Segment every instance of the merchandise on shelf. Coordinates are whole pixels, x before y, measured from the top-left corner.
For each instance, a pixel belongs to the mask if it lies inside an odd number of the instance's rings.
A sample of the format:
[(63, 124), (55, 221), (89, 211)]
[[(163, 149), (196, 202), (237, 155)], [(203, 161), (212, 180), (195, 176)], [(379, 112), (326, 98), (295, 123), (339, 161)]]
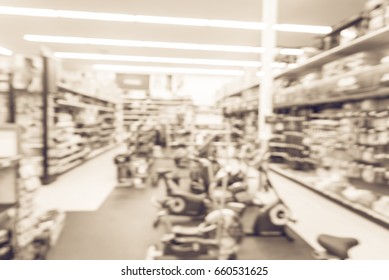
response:
[(369, 22), (369, 18), (366, 12), (361, 12), (361, 13), (345, 20), (336, 25), (332, 27), (332, 32), (323, 37), (323, 44), (322, 46), (324, 50), (328, 50), (338, 46), (346, 44), (355, 39), (364, 35), (368, 32)]
[(127, 133), (135, 132), (140, 127), (154, 127), (155, 125), (159, 125), (165, 127), (164, 131), (166, 131), (166, 145), (170, 145), (170, 143), (175, 141), (175, 136), (173, 132), (178, 129), (185, 129), (188, 125), (188, 120), (187, 116), (191, 114), (192, 110), (192, 101), (188, 99), (179, 98), (170, 100), (145, 98), (146, 99), (137, 99), (123, 98), (123, 124)]
[(0, 57), (0, 124), (4, 123), (9, 122), (10, 112), (10, 94), (11, 86), (10, 88), (11, 82), (11, 68), (11, 60), (8, 58)]
[(49, 175), (61, 174), (78, 165), (87, 159), (97, 151), (103, 150), (116, 142), (116, 133), (115, 112), (116, 104), (107, 100), (89, 96), (83, 93), (68, 89), (63, 86), (59, 86), (57, 93), (50, 95), (50, 104), (54, 112), (53, 116), (50, 121), (49, 132)]
[(241, 141), (249, 142), (254, 141), (257, 137), (258, 108), (259, 98), (258, 99), (259, 90), (258, 86), (253, 86), (253, 87), (223, 98), (219, 103), (219, 107), (223, 110), (223, 114), (230, 126), (232, 135), (232, 141)]
[(383, 28), (389, 25), (389, 1), (385, 0), (368, 0), (365, 5), (365, 9), (360, 13), (342, 21), (333, 27), (331, 33), (324, 36), (318, 46), (322, 50), (329, 50), (336, 47), (349, 44), (350, 42), (367, 34)]
[[(314, 57), (297, 67), (284, 72), (276, 77), (274, 96), (274, 110), (278, 119), (273, 126), (274, 135), (270, 144), (273, 162), (288, 164), (291, 177), (298, 181), (306, 174), (312, 181), (306, 184), (328, 197), (354, 210), (383, 224), (389, 224), (386, 209), (386, 198), (389, 194), (389, 163), (388, 159), (389, 135), (389, 68), (388, 59), (389, 50), (387, 46), (389, 28), (382, 28), (353, 42), (346, 42), (342, 45)], [(386, 1), (370, 1), (372, 11), (378, 7), (373, 2), (382, 4)], [(294, 164), (294, 158), (303, 163)]]
[[(276, 89), (274, 99), (274, 103), (276, 107), (313, 103), (312, 104), (334, 100), (351, 98), (358, 97), (363, 98), (365, 94), (387, 95), (388, 91), (385, 87), (389, 80), (388, 70), (389, 66), (387, 62), (387, 50), (386, 51), (371, 53), (362, 52), (325, 64), (320, 72), (316, 71), (310, 74), (316, 76), (307, 83), (303, 80), (308, 75), (304, 75), (299, 80), (294, 77), (283, 77), (276, 81), (275, 85)], [(377, 92), (372, 92), (377, 88)]]
[(40, 177), (42, 174), (41, 160), (43, 155), (43, 113), (42, 88), (43, 66), (42, 59), (39, 57), (31, 57), (16, 55), (14, 59), (13, 79), (12, 82), (14, 90), (15, 100), (15, 113), (16, 123), (22, 127), (21, 143), (22, 147), (22, 153), (26, 156), (35, 158), (35, 167), (38, 171)]
[(368, 27), (370, 31), (373, 31), (381, 28), (387, 25), (389, 25), (389, 1), (385, 0), (368, 0), (365, 5), (365, 9), (368, 14), (369, 20), (369, 25)]

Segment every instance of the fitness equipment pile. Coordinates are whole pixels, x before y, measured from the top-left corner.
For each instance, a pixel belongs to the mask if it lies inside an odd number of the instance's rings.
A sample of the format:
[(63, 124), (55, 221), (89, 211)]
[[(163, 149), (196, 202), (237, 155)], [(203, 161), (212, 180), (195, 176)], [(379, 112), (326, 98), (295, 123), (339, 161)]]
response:
[[(254, 195), (249, 193), (247, 179), (247, 167), (242, 164), (236, 164), (238, 159), (224, 161), (210, 157), (193, 157), (189, 160), (197, 164), (191, 166), (191, 178), (191, 182), (188, 188), (178, 187), (173, 181), (170, 170), (159, 170), (158, 175), (158, 180), (163, 180), (166, 190), (166, 197), (158, 200), (154, 198), (154, 203), (159, 209), (154, 226), (159, 226), (162, 222), (168, 231), (162, 238), (160, 243), (149, 248), (148, 259), (236, 259), (240, 245), (245, 235), (262, 236), (281, 236), (293, 240), (285, 229), (286, 224), (292, 220), (289, 209), (282, 200), (267, 178), (267, 168), (263, 163), (258, 170), (261, 174), (260, 187)], [(190, 225), (182, 225), (182, 220), (175, 217), (187, 217)], [(243, 227), (244, 222), (251, 224), (247, 230)], [(200, 182), (203, 187), (198, 187)], [(249, 211), (251, 215), (246, 215)]]

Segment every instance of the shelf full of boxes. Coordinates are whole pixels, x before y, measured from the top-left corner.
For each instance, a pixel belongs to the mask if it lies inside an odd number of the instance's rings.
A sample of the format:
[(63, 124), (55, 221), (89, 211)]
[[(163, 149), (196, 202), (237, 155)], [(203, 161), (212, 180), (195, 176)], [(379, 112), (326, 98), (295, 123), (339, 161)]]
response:
[[(54, 74), (48, 71), (53, 70), (53, 61), (48, 62), (48, 58), (37, 56), (15, 55), (7, 59), (8, 64), (1, 62), (1, 99), (1, 124), (14, 123), (19, 129), (19, 140), (10, 142), (20, 144), (20, 157), (0, 159), (1, 179), (2, 180), (0, 194), (0, 258), (33, 259), (40, 259), (45, 258), (50, 247), (55, 245), (65, 221), (65, 216), (63, 212), (56, 210), (41, 209), (34, 201), (42, 183), (49, 183), (51, 179), (77, 165), (114, 147), (119, 140), (122, 129), (121, 125), (116, 122), (116, 115), (121, 112), (118, 104), (114, 101), (73, 90), (63, 84), (59, 85), (55, 81), (48, 85), (48, 79)], [(10, 193), (14, 193), (13, 200), (9, 201)]]
[[(159, 123), (166, 126), (167, 134), (169, 134), (169, 131), (174, 131), (182, 118), (183, 112), (188, 111), (192, 109), (192, 101), (187, 98), (161, 99), (153, 98), (123, 98), (122, 102), (123, 106), (123, 123), (126, 131), (133, 132), (138, 130), (139, 126), (148, 125), (154, 123)], [(171, 142), (170, 136), (168, 135), (167, 142)]]
[(260, 78), (256, 76), (247, 76), (224, 87), (218, 92), (219, 96), (218, 107), (222, 109), (224, 116), (228, 123), (232, 133), (232, 140), (235, 141), (242, 138), (245, 141), (252, 141), (256, 139), (257, 133), (258, 110), (259, 100), (259, 86)]
[(11, 107), (13, 107), (12, 85), (11, 83), (12, 79), (11, 68), (11, 58), (7, 57), (0, 57), (0, 124), (2, 123), (13, 122), (13, 117), (11, 114)]
[(20, 140), (21, 130), (19, 126), (12, 124), (5, 124), (0, 126), (0, 131), (1, 137), (0, 142), (2, 147), (8, 147), (1, 151), (0, 158), (0, 259), (44, 259), (50, 247), (54, 245), (63, 226), (65, 218), (64, 213), (54, 210), (48, 212), (39, 210), (35, 202), (37, 191), (42, 186), (33, 161), (29, 158), (19, 154), (22, 152)]
[(189, 143), (191, 143), (193, 150), (204, 156), (212, 156), (220, 158), (225, 158), (227, 154), (227, 149), (231, 144), (231, 134), (229, 124), (225, 121), (222, 109), (213, 107), (201, 106), (194, 107), (190, 130), (191, 134)]
[(49, 175), (56, 175), (61, 174), (84, 162), (86, 160), (105, 151), (115, 145), (117, 133), (116, 116), (116, 102), (111, 100), (95, 97), (79, 91), (73, 90), (63, 85), (59, 85), (56, 93), (50, 95), (49, 102), (49, 110), (53, 112), (49, 128)]
[(274, 135), (270, 144), (273, 162), (282, 164), (282, 168), (275, 166), (273, 170), (312, 189), (384, 226), (389, 227), (389, 118), (389, 6), (387, 1), (369, 1), (364, 12), (334, 28), (332, 33), (323, 38), (322, 52), (314, 56), (303, 63), (276, 76), (273, 102), (276, 118), (273, 128)]
[(43, 162), (44, 160), (42, 151), (44, 143), (43, 142), (43, 62), (41, 57), (20, 55), (14, 55), (13, 59), (12, 78), (13, 98), (15, 103), (14, 120), (22, 129), (21, 138), (21, 146), (22, 154), (30, 160), (34, 164), (34, 168), (39, 176), (43, 176)]
[(71, 88), (65, 84), (57, 84), (55, 60), (49, 58), (36, 56), (14, 55), (13, 63), (11, 88), (15, 109), (7, 106), (14, 115), (15, 122), (23, 128), (22, 139), (22, 152), (33, 161), (43, 183), (50, 183), (55, 177), (88, 160), (114, 147), (122, 135), (122, 128), (116, 121), (117, 113), (121, 111), (116, 101), (94, 96)]
[[(0, 156), (0, 260), (13, 259), (15, 254), (15, 250), (17, 246), (16, 240), (13, 236), (16, 230), (16, 220), (12, 213), (15, 213), (17, 206), (17, 180), (19, 156), (14, 153), (10, 154), (7, 152), (1, 151)], [(8, 134), (8, 127), (5, 131), (3, 125), (0, 125), (0, 133), (3, 137), (4, 131)], [(0, 144), (4, 144), (5, 139), (0, 139)]]

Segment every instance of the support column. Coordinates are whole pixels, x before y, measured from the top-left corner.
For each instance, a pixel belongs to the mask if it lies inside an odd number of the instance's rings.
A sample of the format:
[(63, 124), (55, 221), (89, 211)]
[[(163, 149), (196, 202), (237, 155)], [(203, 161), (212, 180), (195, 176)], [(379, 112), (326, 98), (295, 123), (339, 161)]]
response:
[(272, 114), (273, 108), (272, 96), (273, 94), (273, 72), (272, 65), (274, 61), (276, 46), (276, 31), (274, 27), (277, 21), (278, 0), (262, 0), (263, 5), (262, 8), (262, 19), (264, 26), (262, 33), (262, 47), (264, 51), (261, 58), (262, 64), (262, 80), (259, 88), (258, 123), (258, 138), (263, 148), (266, 148), (271, 135), (271, 128), (270, 124), (266, 123), (266, 117)]

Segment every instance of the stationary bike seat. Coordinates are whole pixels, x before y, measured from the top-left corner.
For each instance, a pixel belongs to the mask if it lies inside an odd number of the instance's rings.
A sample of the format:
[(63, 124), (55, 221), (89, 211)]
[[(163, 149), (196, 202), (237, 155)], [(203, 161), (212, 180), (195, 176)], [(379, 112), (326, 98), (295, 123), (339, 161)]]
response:
[(189, 200), (196, 201), (204, 201), (207, 197), (207, 195), (203, 193), (199, 194), (196, 194), (185, 191), (184, 190), (176, 189), (173, 193), (174, 196), (180, 196)]
[(172, 172), (172, 170), (168, 169), (160, 169), (156, 170), (157, 175), (161, 176), (166, 175)]
[(228, 190), (235, 194), (241, 192), (243, 192), (247, 190), (247, 184), (246, 184), (242, 182), (236, 182), (232, 184), (233, 185), (228, 186)]
[(348, 257), (348, 253), (351, 248), (359, 244), (358, 240), (354, 238), (349, 238), (339, 237), (328, 235), (323, 234), (318, 237), (318, 242), (328, 253), (337, 257), (341, 259), (347, 259)]
[(177, 236), (196, 236), (201, 234), (197, 226), (192, 227), (188, 226), (175, 226), (172, 228), (172, 232)]

